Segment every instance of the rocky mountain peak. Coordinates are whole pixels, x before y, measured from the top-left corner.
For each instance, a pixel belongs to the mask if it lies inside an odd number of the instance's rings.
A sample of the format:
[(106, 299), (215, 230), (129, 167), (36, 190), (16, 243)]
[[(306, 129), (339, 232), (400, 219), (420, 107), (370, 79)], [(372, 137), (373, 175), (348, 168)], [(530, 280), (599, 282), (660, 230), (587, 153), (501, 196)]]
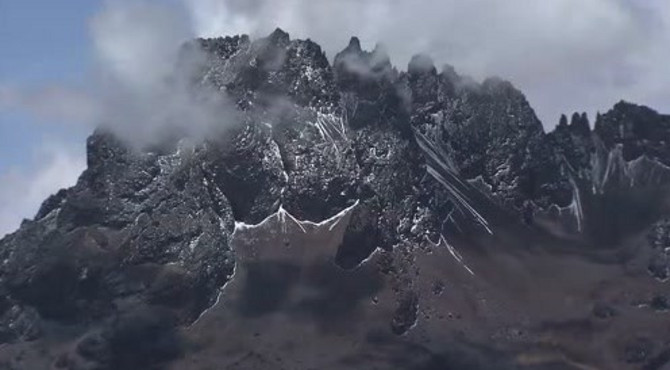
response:
[(333, 65), (335, 69), (341, 77), (340, 80), (354, 79), (371, 81), (390, 78), (393, 70), (388, 53), (383, 45), (377, 44), (372, 51), (366, 51), (362, 49), (359, 39), (354, 36), (347, 47), (335, 56)]
[(287, 46), (290, 42), (290, 35), (286, 32), (280, 28), (276, 28), (267, 38), (269, 42), (278, 46), (283, 46), (283, 47)]
[[(329, 327), (341, 312), (314, 310), (343, 302), (338, 308), (354, 317), (360, 307), (374, 307), (383, 291), (391, 314), (388, 344), (410, 331), (425, 313), (417, 308), (445, 289), (437, 280), (430, 280), (431, 292), (419, 294), (416, 287), (425, 285), (423, 270), (436, 271), (430, 256), (446, 255), (468, 279), (480, 279), (451, 244), (457, 243), (484, 260), (502, 251), (515, 269), (538, 257), (527, 252), (550, 246), (572, 253), (583, 248), (611, 250), (655, 225), (654, 249), (639, 257), (654, 256), (653, 272), (659, 277), (670, 268), (670, 259), (660, 258), (666, 225), (659, 220), (670, 211), (665, 204), (670, 176), (670, 117), (624, 101), (596, 119), (593, 132), (586, 114), (562, 115), (555, 131), (546, 133), (525, 96), (508, 81), (493, 77), (477, 83), (447, 66), (439, 72), (430, 56), (415, 55), (404, 72), (396, 70), (383, 46), (365, 52), (356, 36), (330, 63), (320, 46), (311, 40), (295, 40), (279, 28), (267, 37), (253, 40), (246, 36), (199, 39), (185, 45), (181, 54), (203, 53), (206, 57), (193, 79), (232, 101), (236, 113), (225, 118), (226, 128), (194, 143), (176, 134), (149, 148), (133, 148), (109, 131), (99, 129), (87, 140), (87, 168), (76, 185), (47, 199), (36, 217), (0, 241), (0, 292), (0, 341), (10, 344), (53, 338), (52, 325), (72, 328), (73, 357), (111, 369), (108, 358), (123, 358), (125, 368), (158, 368), (181, 353), (160, 347), (119, 348), (117, 338), (136, 337), (152, 343), (157, 335), (178, 342), (178, 328), (192, 325), (220, 299), (229, 299), (220, 292), (240, 272), (240, 287), (278, 284), (269, 298), (242, 295), (236, 303), (249, 309), (240, 314), (241, 322), (263, 316), (265, 310), (296, 310), (320, 321), (309, 329)], [(323, 233), (315, 244), (329, 242), (329, 250), (314, 252), (302, 247), (299, 265), (289, 258), (292, 240), (310, 236), (313, 229)], [(252, 236), (242, 254), (231, 247), (240, 234), (258, 232), (279, 248), (260, 259)], [(301, 280), (296, 306), (289, 306), (289, 286)], [(268, 223), (276, 223), (284, 234), (262, 235)], [(345, 283), (352, 287), (352, 294), (338, 290)], [(226, 327), (232, 328), (238, 320), (229, 320)]]
[(411, 74), (421, 74), (426, 73), (433, 74), (437, 74), (437, 70), (434, 63), (433, 59), (429, 55), (423, 54), (417, 54), (412, 57), (409, 63), (407, 71)]
[(573, 134), (585, 137), (589, 136), (591, 132), (591, 129), (588, 117), (586, 113), (574, 113), (571, 119), (570, 130)]
[(343, 52), (362, 53), (362, 49), (360, 39), (357, 37), (353, 36), (350, 40), (348, 45), (347, 48), (345, 48)]
[(614, 106), (611, 110), (601, 115), (596, 122), (594, 131), (602, 140), (608, 149), (618, 145), (622, 146), (624, 158), (629, 161), (644, 155), (656, 159), (666, 164), (670, 164), (670, 153), (666, 144), (670, 139), (670, 116), (662, 115), (647, 107), (621, 101)]

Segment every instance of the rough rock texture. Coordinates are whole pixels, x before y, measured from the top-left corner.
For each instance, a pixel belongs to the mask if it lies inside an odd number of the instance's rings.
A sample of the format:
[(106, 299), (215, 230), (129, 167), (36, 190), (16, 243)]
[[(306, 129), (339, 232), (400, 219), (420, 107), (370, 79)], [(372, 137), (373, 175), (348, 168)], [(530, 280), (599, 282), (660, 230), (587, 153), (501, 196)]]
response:
[[(357, 203), (334, 261), (345, 270), (354, 269), (377, 249), (406, 251), (405, 264), (412, 265), (412, 251), (457, 230), (463, 240), (524, 223), (536, 233), (546, 233), (596, 247), (614, 247), (631, 235), (646, 231), (667, 212), (667, 187), (670, 182), (670, 118), (643, 107), (620, 101), (612, 110), (597, 117), (593, 131), (585, 114), (562, 117), (555, 131), (547, 134), (523, 94), (506, 81), (494, 77), (479, 83), (458, 75), (451, 67), (436, 68), (428, 56), (415, 55), (405, 72), (394, 68), (382, 47), (365, 52), (356, 38), (330, 63), (319, 46), (310, 40), (293, 40), (280, 29), (265, 38), (253, 41), (245, 36), (194, 40), (183, 48), (184, 57), (195, 50), (206, 55), (193, 78), (194, 83), (221, 91), (237, 108), (234, 122), (221, 122), (227, 129), (203, 142), (191, 143), (186, 137), (145, 149), (133, 149), (100, 128), (88, 140), (88, 167), (74, 187), (59, 192), (45, 201), (36, 216), (0, 241), (0, 343), (20, 343), (54, 335), (54, 325), (65, 325), (82, 337), (74, 357), (58, 358), (59, 367), (75, 369), (89, 362), (104, 368), (152, 368), (180, 355), (179, 335), (174, 327), (190, 324), (216, 302), (220, 289), (232, 276), (236, 260), (229, 246), (236, 222), (255, 225), (281, 208), (299, 219), (319, 222)], [(412, 287), (399, 281), (397, 285), (397, 313), (391, 324), (396, 335), (406, 333), (417, 319), (419, 298)], [(652, 231), (649, 271), (661, 280), (668, 277), (667, 224), (661, 223)], [(634, 348), (626, 358), (644, 360)], [(391, 262), (388, 269), (403, 269)]]

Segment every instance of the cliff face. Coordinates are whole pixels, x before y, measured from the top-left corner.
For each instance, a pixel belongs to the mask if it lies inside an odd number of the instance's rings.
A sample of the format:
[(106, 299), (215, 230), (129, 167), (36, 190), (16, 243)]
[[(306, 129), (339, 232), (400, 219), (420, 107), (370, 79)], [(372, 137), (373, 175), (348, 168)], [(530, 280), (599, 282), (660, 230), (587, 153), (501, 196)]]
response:
[[(336, 56), (332, 68), (318, 46), (311, 41), (291, 40), (280, 30), (266, 39), (253, 42), (243, 38), (226, 38), (200, 41), (204, 48), (219, 57), (210, 60), (204, 81), (232, 94), (238, 105), (253, 117), (250, 121), (265, 121), (273, 127), (265, 135), (272, 138), (265, 150), (276, 144), (286, 180), (275, 181), (275, 186), (287, 190), (266, 204), (281, 203), (297, 215), (312, 219), (321, 219), (357, 199), (363, 200), (364, 208), (373, 203), (383, 205), (372, 213), (388, 219), (373, 227), (385, 234), (381, 247), (392, 245), (396, 240), (410, 237), (391, 225), (405, 224), (417, 218), (416, 208), (429, 210), (424, 229), (440, 233), (444, 219), (455, 208), (471, 216), (463, 209), (480, 208), (468, 203), (468, 197), (486, 195), (503, 211), (532, 223), (537, 213), (543, 217), (550, 208), (581, 208), (581, 212), (572, 211), (570, 224), (580, 224), (578, 233), (598, 239), (584, 218), (584, 201), (618, 189), (633, 187), (661, 188), (667, 171), (664, 164), (669, 154), (664, 151), (667, 117), (645, 108), (621, 101), (607, 114), (599, 115), (593, 131), (585, 114), (573, 114), (570, 124), (564, 117), (555, 131), (547, 134), (523, 95), (508, 82), (493, 77), (479, 84), (458, 75), (448, 66), (439, 72), (428, 56), (414, 56), (405, 73), (396, 70), (381, 46), (370, 52), (362, 50), (356, 37)], [(425, 194), (446, 197), (431, 204), (411, 199)], [(391, 210), (403, 201), (409, 201), (401, 210)], [(296, 197), (296, 192), (311, 192), (307, 197)], [(400, 182), (389, 179), (389, 175), (404, 180)], [(455, 196), (454, 189), (467, 196)], [(367, 195), (374, 199), (365, 203)], [(565, 224), (564, 216), (558, 223)]]
[[(452, 236), (466, 245), (486, 234), (518, 232), (591, 250), (614, 248), (632, 236), (647, 232), (667, 211), (667, 189), (670, 182), (670, 117), (624, 101), (596, 119), (594, 131), (584, 114), (562, 119), (554, 132), (546, 133), (524, 96), (508, 82), (493, 78), (480, 84), (458, 75), (450, 66), (438, 71), (428, 56), (414, 56), (406, 71), (396, 71), (382, 48), (364, 52), (356, 38), (330, 63), (318, 45), (309, 40), (292, 40), (280, 29), (267, 38), (253, 41), (244, 36), (192, 41), (183, 50), (203, 50), (207, 56), (193, 78), (194, 84), (217, 88), (235, 103), (238, 115), (221, 119), (226, 131), (194, 144), (185, 138), (140, 151), (124, 144), (110, 132), (100, 129), (88, 139), (88, 167), (73, 188), (63, 190), (46, 200), (36, 216), (0, 241), (2, 264), (0, 268), (0, 342), (23, 343), (54, 336), (54, 326), (72, 327), (78, 333), (93, 333), (77, 345), (79, 355), (105, 368), (156, 366), (182, 353), (175, 328), (190, 324), (215, 303), (222, 287), (232, 278), (236, 254), (230, 247), (236, 225), (256, 225), (279, 210), (281, 216), (320, 222), (350, 207), (350, 218), (333, 260), (340, 267), (351, 272), (378, 250), (405, 250), (411, 265), (413, 250)], [(652, 251), (645, 262), (657, 278), (667, 278), (668, 268), (662, 245), (667, 222), (660, 222), (653, 228)], [(418, 305), (410, 287), (398, 283), (404, 294), (399, 310)], [(410, 323), (395, 330), (401, 335), (411, 328)]]

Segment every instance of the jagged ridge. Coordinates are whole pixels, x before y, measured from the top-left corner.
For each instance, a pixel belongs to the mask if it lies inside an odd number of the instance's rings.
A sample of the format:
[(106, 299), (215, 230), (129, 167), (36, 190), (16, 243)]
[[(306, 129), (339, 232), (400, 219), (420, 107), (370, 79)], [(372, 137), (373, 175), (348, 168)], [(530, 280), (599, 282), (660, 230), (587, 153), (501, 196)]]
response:
[[(193, 80), (220, 90), (235, 102), (241, 117), (224, 134), (193, 145), (184, 139), (136, 152), (104, 130), (97, 130), (88, 141), (88, 168), (76, 185), (46, 200), (36, 217), (0, 242), (3, 260), (0, 287), (3, 291), (1, 333), (6, 342), (39, 337), (42, 320), (74, 322), (105, 322), (101, 329), (108, 338), (118, 334), (116, 318), (156, 309), (181, 324), (193, 322), (213, 301), (233, 271), (234, 257), (228, 246), (235, 222), (255, 224), (281, 209), (300, 219), (321, 221), (357, 203), (335, 261), (343, 268), (354, 268), (378, 249), (390, 250), (399, 245), (417, 247), (431, 241), (441, 241), (445, 232), (480, 233), (518, 221), (555, 231), (556, 225), (564, 231), (558, 235), (599, 242), (599, 235), (607, 235), (610, 244), (629, 231), (640, 230), (656, 221), (667, 209), (656, 197), (663, 197), (668, 180), (670, 117), (623, 101), (597, 119), (592, 131), (585, 115), (574, 115), (570, 124), (564, 116), (554, 132), (546, 133), (524, 96), (508, 82), (495, 78), (476, 83), (447, 66), (439, 72), (428, 56), (414, 56), (406, 71), (397, 71), (382, 48), (364, 52), (356, 38), (330, 63), (318, 44), (308, 40), (293, 40), (279, 29), (267, 38), (252, 41), (246, 36), (194, 40), (183, 51), (204, 50), (208, 57)], [(610, 217), (611, 204), (639, 202), (646, 211), (632, 224), (628, 215)], [(652, 201), (640, 195), (653, 193)]]

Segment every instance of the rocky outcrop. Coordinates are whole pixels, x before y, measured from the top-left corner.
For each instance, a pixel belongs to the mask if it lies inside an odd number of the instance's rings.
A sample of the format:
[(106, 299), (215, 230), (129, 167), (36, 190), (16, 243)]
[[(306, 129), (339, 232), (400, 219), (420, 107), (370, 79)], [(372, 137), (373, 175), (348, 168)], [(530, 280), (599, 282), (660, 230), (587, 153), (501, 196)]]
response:
[[(320, 46), (309, 40), (293, 40), (280, 29), (265, 38), (252, 41), (246, 36), (194, 40), (183, 47), (182, 58), (196, 52), (205, 54), (193, 77), (194, 84), (216, 89), (233, 101), (237, 111), (224, 131), (197, 143), (181, 137), (157, 147), (138, 149), (124, 144), (110, 132), (98, 130), (88, 140), (88, 167), (74, 187), (61, 191), (45, 201), (34, 220), (26, 221), (19, 230), (0, 240), (0, 292), (0, 339), (3, 343), (37, 339), (53, 321), (94, 330), (80, 345), (83, 354), (102, 364), (128, 351), (126, 336), (154, 338), (158, 332), (172, 338), (172, 327), (191, 323), (216, 301), (220, 290), (233, 274), (235, 259), (229, 245), (235, 222), (257, 224), (281, 208), (299, 219), (320, 221), (356, 204), (336, 258), (338, 266), (352, 270), (378, 249), (413, 248), (440, 240), (445, 231), (461, 230), (466, 239), (470, 233), (493, 233), (502, 225), (527, 223), (543, 232), (568, 223), (576, 225), (568, 234), (587, 241), (591, 235), (608, 235), (612, 244), (627, 233), (647, 228), (666, 211), (664, 202), (655, 202), (670, 181), (669, 117), (623, 101), (596, 119), (593, 132), (585, 113), (562, 118), (554, 132), (546, 133), (523, 94), (508, 82), (493, 77), (479, 84), (457, 74), (449, 65), (439, 70), (425, 54), (413, 57), (406, 71), (395, 70), (381, 45), (368, 53), (356, 38), (330, 64)], [(152, 359), (176, 356), (172, 341), (164, 347), (138, 347), (139, 355), (123, 358), (109, 368), (156, 365)], [(403, 334), (416, 322), (418, 298), (409, 286), (404, 288), (393, 330)], [(649, 268), (658, 278), (667, 278), (667, 263), (653, 262)], [(644, 215), (624, 213), (633, 204), (648, 210)], [(652, 240), (656, 253), (660, 248), (660, 236)], [(628, 228), (630, 216), (642, 221)], [(611, 216), (612, 210), (622, 210), (620, 216)], [(155, 323), (154, 314), (167, 319)]]
[[(172, 154), (143, 153), (133, 152), (108, 133), (97, 131), (88, 140), (88, 167), (74, 187), (60, 193), (46, 201), (35, 219), (24, 223), (18, 231), (5, 237), (0, 244), (3, 263), (0, 272), (0, 281), (3, 291), (2, 318), (0, 330), (3, 343), (36, 339), (55, 330), (48, 323), (58, 322), (76, 327), (115, 328), (128, 317), (136, 321), (119, 325), (141, 326), (136, 333), (140, 342), (152, 335), (151, 323), (144, 332), (142, 320), (154, 320), (157, 314), (170, 325), (190, 323), (215, 302), (220, 288), (233, 272), (234, 258), (228, 246), (234, 222), (231, 205), (218, 188), (211, 182), (202, 167), (205, 160), (204, 151), (183, 143)], [(115, 329), (111, 329), (109, 340), (114, 341)]]

